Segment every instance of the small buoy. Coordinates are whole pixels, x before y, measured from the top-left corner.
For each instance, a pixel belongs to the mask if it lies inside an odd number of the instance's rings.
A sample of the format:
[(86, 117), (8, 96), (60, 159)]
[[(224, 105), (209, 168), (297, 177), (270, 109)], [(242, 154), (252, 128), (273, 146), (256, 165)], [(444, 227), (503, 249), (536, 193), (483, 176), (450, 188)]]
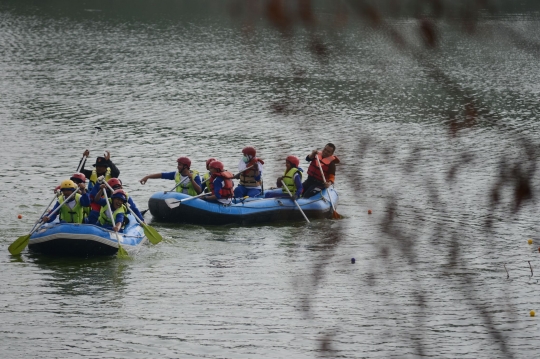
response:
[(368, 209), (368, 214), (372, 214), (372, 210), (370, 209)]
[(528, 243), (530, 246), (533, 242), (533, 240), (531, 239), (530, 240), (529, 238)]
[(533, 317), (535, 317), (535, 311), (533, 310), (530, 311), (530, 316)]
[(17, 218), (20, 219), (22, 219), (22, 215), (20, 214), (18, 214)]
[(351, 258), (351, 263), (354, 264), (355, 264), (355, 258)]

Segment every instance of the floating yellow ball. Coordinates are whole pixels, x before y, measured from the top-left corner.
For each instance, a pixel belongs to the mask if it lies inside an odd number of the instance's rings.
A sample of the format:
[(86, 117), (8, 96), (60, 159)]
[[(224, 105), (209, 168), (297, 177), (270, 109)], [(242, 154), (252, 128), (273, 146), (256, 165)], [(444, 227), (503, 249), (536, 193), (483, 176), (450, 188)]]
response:
[(530, 311), (530, 316), (533, 317), (535, 317), (535, 311), (533, 310)]
[(529, 245), (533, 243), (533, 240), (531, 239), (529, 239), (528, 242)]

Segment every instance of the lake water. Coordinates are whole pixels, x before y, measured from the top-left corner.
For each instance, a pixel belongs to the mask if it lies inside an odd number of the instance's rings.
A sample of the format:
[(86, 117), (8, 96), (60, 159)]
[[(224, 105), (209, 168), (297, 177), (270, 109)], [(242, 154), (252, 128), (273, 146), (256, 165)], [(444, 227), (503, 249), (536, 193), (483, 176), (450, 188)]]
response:
[[(414, 18), (385, 19), (385, 28), (372, 28), (361, 22), (310, 32), (297, 29), (294, 37), (283, 36), (257, 16), (254, 31), (238, 23), (251, 17), (222, 7), (169, 2), (119, 5), (17, 2), (0, 3), (0, 199), (0, 322), (1, 358), (398, 358), (423, 356), (443, 358), (534, 358), (540, 336), (539, 317), (529, 317), (529, 310), (539, 311), (540, 240), (537, 211), (540, 73), (539, 66), (540, 20), (534, 13), (482, 17), (472, 35), (451, 21), (440, 21), (437, 50), (425, 50)], [(147, 174), (175, 170), (177, 156), (188, 156), (201, 172), (208, 157), (218, 157), (234, 172), (244, 146), (254, 145), (265, 162), (265, 183), (273, 183), (284, 169), (284, 158), (291, 153), (302, 159), (312, 150), (333, 141), (341, 160), (335, 182), (341, 199), (336, 210), (346, 218), (246, 227), (183, 226), (152, 223), (149, 212), (145, 217), (165, 238), (161, 244), (146, 247), (132, 260), (47, 258), (26, 252), (11, 257), (6, 248), (18, 237), (27, 233), (52, 197), (52, 188), (74, 172), (97, 124), (104, 129), (91, 149), (90, 161), (108, 149), (128, 191), (143, 210), (152, 193), (173, 187), (172, 181), (151, 180), (144, 186), (137, 181)], [(388, 29), (394, 29), (408, 45), (395, 45)], [(516, 211), (516, 198), (524, 199)]]

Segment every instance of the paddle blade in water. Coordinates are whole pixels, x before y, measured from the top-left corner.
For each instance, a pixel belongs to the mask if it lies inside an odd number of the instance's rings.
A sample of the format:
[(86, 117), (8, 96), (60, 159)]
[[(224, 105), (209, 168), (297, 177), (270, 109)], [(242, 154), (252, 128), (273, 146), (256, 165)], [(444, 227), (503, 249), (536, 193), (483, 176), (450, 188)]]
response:
[(30, 236), (30, 234), (20, 237), (15, 241), (8, 247), (9, 252), (13, 255), (17, 255), (21, 253), (27, 246), (29, 242)]
[(119, 244), (117, 255), (118, 258), (129, 258), (129, 256), (126, 250)]
[(341, 219), (343, 218), (340, 214), (339, 215), (337, 211), (333, 211), (333, 218), (336, 219)]
[(162, 237), (154, 228), (148, 225), (143, 225), (145, 235), (151, 243), (155, 245), (162, 241), (163, 238)]
[(166, 204), (172, 209), (177, 207), (181, 205), (179, 204), (182, 203), (178, 200), (173, 198), (169, 198), (165, 199)]

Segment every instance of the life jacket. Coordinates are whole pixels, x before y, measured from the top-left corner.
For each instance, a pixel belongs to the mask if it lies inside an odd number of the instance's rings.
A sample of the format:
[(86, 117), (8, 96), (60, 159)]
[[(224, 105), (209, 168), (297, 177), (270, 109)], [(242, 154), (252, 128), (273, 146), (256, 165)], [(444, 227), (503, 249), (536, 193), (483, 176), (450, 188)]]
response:
[(247, 170), (246, 170), (240, 174), (240, 185), (247, 187), (258, 187), (262, 184), (259, 181), (255, 180), (255, 176), (259, 174), (259, 167), (258, 163), (265, 164), (262, 160), (254, 156), (246, 165), (247, 168), (253, 165), (255, 166)]
[[(98, 176), (96, 170), (94, 169), (89, 179), (88, 190), (89, 193), (95, 185), (98, 179)], [(105, 180), (107, 181), (112, 178), (111, 174), (111, 170), (108, 166), (105, 175)]]
[[(198, 194), (197, 193), (191, 181), (192, 180), (188, 180), (176, 187), (176, 191), (181, 193), (185, 193), (191, 196), (195, 196)], [(181, 181), (181, 176), (179, 171), (177, 171), (175, 175), (175, 180), (176, 184), (180, 183)], [(198, 171), (192, 170), (190, 170), (190, 172), (193, 176), (194, 177), (198, 175)]]
[[(109, 213), (108, 206), (106, 205), (101, 207), (99, 219), (98, 220), (101, 225), (108, 225), (113, 226), (116, 224), (116, 220), (112, 221), (110, 217), (109, 218)], [(112, 212), (112, 215), (115, 220), (116, 216), (120, 213), (124, 214), (124, 218), (127, 219), (127, 214), (128, 210), (124, 204)], [(109, 204), (112, 210), (112, 201), (109, 197)], [(122, 228), (124, 228), (126, 224), (125, 220), (123, 224), (122, 223)]]
[(203, 175), (202, 182), (200, 183), (204, 184), (206, 181), (206, 186), (204, 190), (205, 193), (209, 193), (211, 192), (209, 180), (211, 176), (210, 172), (208, 172)]
[(234, 175), (227, 171), (221, 172), (212, 174), (210, 181), (208, 183), (209, 188), (212, 194), (216, 195), (215, 194), (213, 183), (216, 177), (222, 178), (223, 182), (224, 182), (222, 187), (219, 193), (222, 199), (228, 199), (234, 197), (233, 186), (233, 181)]
[[(91, 201), (89, 209), (93, 210), (94, 211), (100, 212), (102, 207), (98, 204), (99, 203), (94, 202), (94, 197), (90, 198)], [(126, 197), (126, 204), (129, 200), (129, 196), (128, 192), (124, 190)], [(89, 212), (85, 215), (88, 216), (90, 211), (87, 211)], [(109, 191), (108, 194), (110, 197)]]
[[(293, 167), (287, 172), (286, 170), (283, 177), (283, 181), (289, 190), (291, 194), (294, 194), (297, 190), (297, 188), (294, 181), (294, 177), (297, 172), (300, 176), (301, 179), (302, 175), (302, 171), (299, 171), (299, 169), (295, 167)], [(282, 189), (283, 192), (288, 194), (287, 190), (284, 186)]]
[[(77, 193), (74, 200), (67, 203), (60, 208), (59, 212), (60, 220), (69, 223), (75, 223), (82, 224), (84, 216), (83, 212), (83, 208), (80, 203), (80, 199), (81, 195)], [(58, 197), (58, 202), (61, 206), (65, 200), (63, 196)]]
[[(329, 177), (329, 165), (335, 160), (339, 164), (339, 160), (336, 156), (332, 155), (322, 159), (322, 153), (318, 151), (317, 155), (326, 180), (328, 181)], [(308, 168), (307, 172), (308, 176), (314, 178), (320, 182), (324, 182), (318, 164), (316, 157), (311, 162)]]

